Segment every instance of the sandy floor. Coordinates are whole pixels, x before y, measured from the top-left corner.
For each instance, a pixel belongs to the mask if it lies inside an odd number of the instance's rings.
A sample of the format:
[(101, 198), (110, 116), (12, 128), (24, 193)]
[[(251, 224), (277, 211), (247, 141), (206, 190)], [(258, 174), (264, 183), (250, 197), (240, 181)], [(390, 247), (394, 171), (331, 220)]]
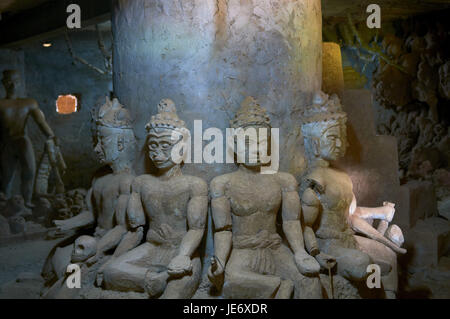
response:
[(0, 287), (4, 284), (15, 279), (19, 274), (25, 272), (40, 273), (48, 253), (51, 249), (60, 239), (50, 241), (42, 240), (32, 240), (7, 246), (0, 246)]

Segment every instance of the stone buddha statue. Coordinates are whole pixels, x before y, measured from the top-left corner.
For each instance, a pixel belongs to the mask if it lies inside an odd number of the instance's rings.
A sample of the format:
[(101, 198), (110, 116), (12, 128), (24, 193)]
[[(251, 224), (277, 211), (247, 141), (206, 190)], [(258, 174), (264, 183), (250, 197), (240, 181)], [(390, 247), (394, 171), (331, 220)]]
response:
[[(301, 209), (297, 182), (291, 174), (280, 172), (273, 172), (273, 174), (262, 174), (263, 165), (261, 147), (263, 140), (266, 145), (269, 134), (263, 136), (263, 130), (270, 131), (270, 120), (265, 111), (253, 97), (246, 97), (231, 123), (232, 128), (245, 130), (254, 129), (257, 133), (256, 139), (250, 136), (244, 144), (244, 149), (237, 143), (238, 152), (245, 152), (245, 156), (237, 171), (216, 177), (211, 181), (210, 188), (212, 214), (215, 232), (214, 237), (215, 257), (208, 272), (209, 280), (219, 289), (223, 286), (223, 295), (227, 298), (292, 298), (322, 298), (320, 282), (318, 278), (320, 267), (317, 261), (305, 251), (300, 219)], [(277, 216), (282, 218), (282, 230), (287, 239), (287, 243), (284, 242), (277, 227)], [(251, 148), (252, 143), (259, 148)]]
[[(97, 242), (95, 259), (102, 259), (108, 251), (114, 250), (113, 256), (107, 256), (112, 259), (125, 252), (137, 246), (143, 238), (143, 227), (133, 227), (126, 219), (126, 210), (131, 190), (131, 184), (134, 178), (133, 164), (135, 156), (136, 141), (129, 112), (116, 99), (110, 100), (107, 96), (105, 104), (99, 110), (96, 121), (97, 129), (97, 141), (95, 149), (99, 162), (111, 168), (112, 172), (94, 180), (90, 189), (87, 194), (86, 199), (87, 208), (74, 217), (64, 220), (55, 220), (54, 222), (61, 233), (70, 230), (76, 230), (96, 226), (93, 236)], [(52, 252), (48, 258), (43, 273), (49, 272), (45, 268), (51, 268), (50, 264), (58, 264), (67, 265), (70, 261), (55, 261)], [(56, 248), (71, 251), (72, 245)], [(55, 256), (65, 256), (68, 260), (69, 254), (59, 253)], [(101, 275), (99, 281), (101, 282)]]
[[(399, 226), (389, 224), (392, 220), (395, 210), (393, 204), (385, 202), (383, 206), (375, 208), (358, 207), (354, 193), (351, 179), (346, 173), (332, 167), (329, 163), (336, 160), (344, 155), (347, 147), (346, 128), (346, 115), (343, 111), (338, 97), (334, 95), (330, 97), (321, 92), (315, 95), (313, 105), (305, 109), (302, 119), (302, 133), (304, 137), (306, 154), (308, 159), (308, 170), (302, 180), (301, 191), (302, 208), (305, 225), (305, 244), (310, 254), (317, 257), (320, 263), (320, 256), (324, 253), (332, 256), (337, 261), (337, 273), (351, 281), (363, 281), (367, 275), (367, 266), (372, 263), (376, 263), (382, 267), (382, 282), (389, 298), (394, 295), (397, 288), (396, 253), (406, 253), (404, 249), (400, 247), (404, 241)], [(377, 230), (372, 224), (375, 219), (381, 220)], [(354, 232), (359, 233), (368, 237), (355, 236)]]
[(206, 182), (200, 178), (181, 174), (181, 163), (173, 157), (172, 151), (181, 140), (177, 138), (187, 133), (184, 122), (178, 117), (174, 102), (169, 99), (163, 99), (158, 106), (158, 114), (152, 116), (146, 127), (148, 134), (147, 139), (148, 153), (158, 173), (139, 176), (133, 181), (131, 189), (132, 193), (127, 208), (128, 219), (134, 227), (143, 226), (148, 221), (149, 227), (146, 237), (146, 242), (113, 261), (104, 271), (104, 287), (109, 290), (147, 292), (151, 298), (191, 298), (198, 286), (201, 275), (201, 265), (198, 248), (204, 234), (208, 207), (208, 190)]

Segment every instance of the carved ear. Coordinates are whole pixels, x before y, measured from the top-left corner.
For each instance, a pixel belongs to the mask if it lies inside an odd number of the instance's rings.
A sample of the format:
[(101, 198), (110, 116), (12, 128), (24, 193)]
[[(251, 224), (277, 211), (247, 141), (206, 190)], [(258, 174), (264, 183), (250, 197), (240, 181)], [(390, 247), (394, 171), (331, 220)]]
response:
[(120, 152), (123, 151), (124, 147), (124, 137), (123, 135), (119, 135), (117, 141), (118, 149)]

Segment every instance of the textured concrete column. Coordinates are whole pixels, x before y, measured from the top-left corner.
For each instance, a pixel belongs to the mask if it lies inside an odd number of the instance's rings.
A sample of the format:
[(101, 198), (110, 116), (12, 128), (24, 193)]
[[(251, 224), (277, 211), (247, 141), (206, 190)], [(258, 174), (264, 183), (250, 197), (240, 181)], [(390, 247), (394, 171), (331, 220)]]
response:
[(322, 89), (325, 93), (330, 94), (337, 94), (342, 101), (343, 97), (344, 87), (344, 76), (342, 62), (341, 50), (339, 44), (331, 42), (324, 42), (323, 45), (322, 82)]
[[(180, 116), (192, 130), (194, 120), (203, 120), (203, 128), (216, 127), (223, 129), (229, 126), (229, 120), (246, 95), (254, 95), (270, 113), (273, 127), (280, 127), (281, 153), (281, 169), (297, 173), (304, 167), (302, 140), (299, 131), (301, 109), (310, 102), (311, 94), (321, 86), (322, 67), (321, 0), (115, 0), (113, 8), (114, 64), (114, 87), (116, 95), (131, 111), (136, 118), (135, 125), (139, 141), (143, 145), (145, 135), (144, 124), (156, 110), (156, 105), (161, 98), (169, 97), (175, 101)], [(220, 173), (234, 169), (234, 165), (187, 164), (184, 170), (209, 180)]]

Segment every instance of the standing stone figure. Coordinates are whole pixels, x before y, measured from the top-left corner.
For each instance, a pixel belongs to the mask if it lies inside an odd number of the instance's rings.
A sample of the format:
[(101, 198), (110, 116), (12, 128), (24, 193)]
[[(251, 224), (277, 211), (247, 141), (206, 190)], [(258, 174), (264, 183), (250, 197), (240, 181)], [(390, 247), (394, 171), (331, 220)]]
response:
[[(320, 267), (317, 261), (305, 251), (300, 219), (301, 209), (297, 182), (291, 174), (280, 172), (269, 174), (262, 174), (261, 146), (264, 139), (270, 140), (270, 135), (261, 136), (261, 128), (269, 131), (271, 127), (269, 117), (253, 97), (246, 97), (231, 123), (233, 129), (256, 130), (258, 139), (250, 137), (248, 145), (258, 142), (258, 148), (247, 147), (243, 149), (237, 144), (238, 152), (246, 152), (245, 159), (237, 171), (214, 178), (210, 185), (212, 215), (215, 229), (214, 240), (215, 256), (208, 273), (211, 282), (218, 288), (223, 284), (223, 293), (226, 298), (290, 298), (294, 292), (294, 298), (322, 298), (322, 293), (318, 275)], [(287, 239), (289, 246), (284, 243), (277, 229), (277, 216), (281, 209), (282, 229)]]
[(104, 278), (105, 288), (110, 290), (147, 292), (150, 297), (173, 298), (191, 298), (198, 287), (201, 274), (201, 265), (198, 248), (204, 234), (208, 205), (208, 191), (206, 182), (198, 177), (183, 175), (179, 163), (172, 157), (172, 150), (181, 140), (175, 137), (182, 137), (187, 131), (183, 121), (178, 118), (174, 102), (168, 99), (163, 99), (158, 106), (159, 113), (151, 118), (150, 122), (146, 126), (148, 133), (147, 144), (150, 158), (158, 170), (157, 174), (139, 176), (133, 181), (132, 192), (127, 211), (128, 218), (134, 227), (143, 226), (147, 218), (149, 225), (145, 243), (123, 255), (111, 263), (104, 271)]
[[(93, 181), (92, 186), (86, 196), (86, 209), (70, 219), (54, 221), (59, 230), (64, 232), (86, 228), (95, 225), (95, 231), (93, 235), (97, 243), (96, 259), (101, 260), (108, 251), (115, 250), (110, 260), (127, 251), (137, 246), (143, 238), (143, 227), (134, 227), (126, 220), (126, 209), (131, 190), (131, 184), (135, 176), (133, 166), (135, 157), (136, 141), (129, 113), (115, 98), (111, 102), (107, 96), (106, 102), (99, 110), (96, 122), (97, 128), (97, 142), (95, 149), (98, 158), (101, 163), (110, 167), (112, 172)], [(61, 278), (61, 273), (56, 269), (52, 269), (52, 265), (63, 265), (63, 272), (70, 261), (70, 254), (73, 245), (69, 245), (58, 249), (66, 250), (66, 253), (52, 251), (44, 267), (43, 275), (50, 282), (56, 270), (56, 278)], [(64, 261), (54, 259), (61, 255), (66, 256)], [(100, 269), (98, 279), (101, 284), (102, 277)]]
[[(344, 155), (347, 147), (346, 128), (346, 115), (343, 111), (338, 97), (334, 95), (330, 98), (325, 94), (321, 92), (314, 96), (313, 105), (305, 110), (302, 119), (302, 132), (305, 143), (305, 149), (308, 160), (308, 171), (302, 181), (301, 192), (302, 208), (305, 224), (305, 244), (311, 255), (316, 256), (319, 262), (323, 253), (330, 255), (335, 258), (337, 265), (337, 273), (350, 281), (364, 281), (367, 275), (367, 266), (372, 263), (381, 264), (382, 281), (388, 297), (394, 297), (397, 289), (397, 261), (395, 252), (402, 253), (407, 252), (400, 247), (403, 242), (403, 237), (400, 229), (395, 225), (388, 227), (394, 215), (394, 205), (386, 202), (382, 207), (372, 208), (358, 207), (354, 193), (351, 179), (345, 172), (332, 168), (329, 162), (336, 160)], [(380, 219), (378, 230), (371, 226), (374, 219)], [(369, 237), (354, 236), (354, 230)]]
[(14, 176), (19, 166), (21, 173), (21, 192), (27, 206), (33, 209), (32, 199), (36, 168), (35, 156), (32, 143), (25, 132), (26, 123), (30, 115), (33, 118), (38, 126), (47, 138), (46, 144), (50, 154), (55, 154), (55, 136), (45, 119), (44, 115), (39, 108), (37, 103), (34, 99), (17, 97), (17, 90), (20, 80), (19, 72), (15, 70), (4, 70), (3, 75), (2, 82), (6, 92), (6, 99), (0, 99), (0, 143), (1, 165), (1, 189), (9, 198), (11, 195), (11, 189)]

